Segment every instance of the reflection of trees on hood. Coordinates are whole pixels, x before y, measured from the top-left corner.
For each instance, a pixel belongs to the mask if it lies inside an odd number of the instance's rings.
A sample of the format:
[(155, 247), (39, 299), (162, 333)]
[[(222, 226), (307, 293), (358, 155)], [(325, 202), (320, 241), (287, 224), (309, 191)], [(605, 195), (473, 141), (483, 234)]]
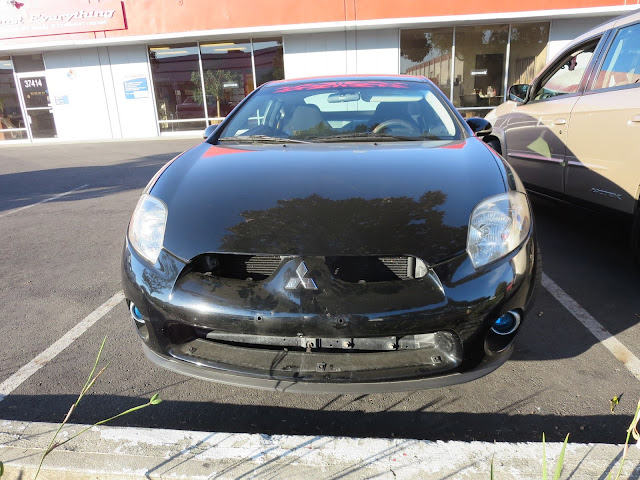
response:
[(352, 198), (341, 200), (332, 200), (315, 194), (307, 197), (278, 201), (277, 205), (269, 209), (245, 211), (241, 214), (245, 221), (229, 228), (230, 233), (223, 238), (221, 247), (225, 251), (248, 252), (278, 252), (282, 254), (349, 254), (356, 255), (379, 254), (411, 254), (418, 255), (422, 252), (430, 252), (427, 261), (446, 256), (465, 248), (467, 226), (451, 226), (444, 224), (444, 212), (439, 208), (446, 201), (446, 195), (440, 191), (426, 192), (418, 199), (407, 197), (379, 198), (374, 199)]

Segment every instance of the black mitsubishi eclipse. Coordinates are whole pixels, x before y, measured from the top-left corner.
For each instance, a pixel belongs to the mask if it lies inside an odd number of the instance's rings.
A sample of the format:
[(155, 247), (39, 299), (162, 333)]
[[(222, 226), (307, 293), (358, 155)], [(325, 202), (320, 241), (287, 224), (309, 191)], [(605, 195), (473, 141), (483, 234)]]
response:
[(253, 91), (218, 127), (210, 127), (206, 141), (173, 159), (154, 176), (137, 203), (128, 228), (122, 263), (122, 278), (129, 311), (147, 356), (159, 365), (184, 374), (230, 384), (298, 392), (381, 392), (430, 388), (469, 381), (493, 371), (508, 359), (541, 272), (541, 261), (536, 244), (531, 209), (522, 184), (509, 165), (480, 139), (492, 129), (484, 119), (464, 119), (428, 79), (405, 76), (359, 76), (270, 82)]

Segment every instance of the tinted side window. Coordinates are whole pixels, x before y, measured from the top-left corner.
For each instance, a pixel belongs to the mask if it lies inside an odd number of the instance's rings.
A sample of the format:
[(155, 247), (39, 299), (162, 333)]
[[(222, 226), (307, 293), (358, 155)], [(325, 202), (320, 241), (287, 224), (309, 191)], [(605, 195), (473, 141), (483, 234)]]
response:
[(611, 45), (601, 68), (598, 72), (596, 76), (593, 88), (595, 89), (610, 88), (634, 84), (640, 85), (640, 24), (634, 24), (620, 29)]
[(569, 94), (577, 92), (587, 67), (590, 62), (597, 45), (597, 41), (582, 46), (575, 49), (558, 63), (554, 72), (539, 85), (533, 97), (533, 100), (543, 100), (557, 96)]

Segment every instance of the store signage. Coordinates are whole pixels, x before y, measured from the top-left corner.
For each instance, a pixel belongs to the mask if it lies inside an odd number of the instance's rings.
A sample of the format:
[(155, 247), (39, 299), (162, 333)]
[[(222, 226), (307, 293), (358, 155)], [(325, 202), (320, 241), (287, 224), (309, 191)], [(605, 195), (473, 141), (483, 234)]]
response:
[(476, 70), (471, 70), (471, 75), (474, 76), (484, 76), (488, 74), (488, 69), (478, 69)]
[(118, 0), (103, 0), (98, 3), (90, 3), (86, 0), (66, 0), (57, 2), (29, 1), (25, 0), (23, 7), (19, 9), (4, 7), (0, 7), (0, 39), (4, 39), (73, 33), (117, 30), (126, 28), (124, 19), (123, 4)]
[(31, 88), (42, 87), (43, 83), (41, 78), (29, 78), (23, 80), (25, 88)]
[(69, 103), (69, 99), (67, 95), (63, 95), (65, 96), (55, 96), (54, 99), (55, 101), (55, 105), (68, 105)]
[(125, 98), (128, 99), (147, 98), (149, 95), (149, 91), (147, 78), (135, 78), (124, 81)]

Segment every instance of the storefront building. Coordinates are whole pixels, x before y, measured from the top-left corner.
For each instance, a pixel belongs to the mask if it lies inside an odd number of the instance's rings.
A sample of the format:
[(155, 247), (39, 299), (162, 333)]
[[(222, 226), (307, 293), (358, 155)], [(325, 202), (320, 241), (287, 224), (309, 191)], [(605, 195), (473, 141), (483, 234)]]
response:
[(241, 99), (262, 83), (275, 79), (342, 74), (409, 74), (426, 76), (442, 89), (465, 116), (481, 115), (505, 100), (509, 84), (530, 82), (546, 62), (573, 38), (607, 19), (640, 8), (640, 0), (540, 0), (535, 6), (503, 0), (476, 5), (464, 0), (443, 2), (406, 0), (387, 2), (380, 0), (277, 0), (248, 2), (195, 0), (0, 0), (0, 144), (15, 142), (141, 138), (201, 132), (208, 124), (219, 123)]

